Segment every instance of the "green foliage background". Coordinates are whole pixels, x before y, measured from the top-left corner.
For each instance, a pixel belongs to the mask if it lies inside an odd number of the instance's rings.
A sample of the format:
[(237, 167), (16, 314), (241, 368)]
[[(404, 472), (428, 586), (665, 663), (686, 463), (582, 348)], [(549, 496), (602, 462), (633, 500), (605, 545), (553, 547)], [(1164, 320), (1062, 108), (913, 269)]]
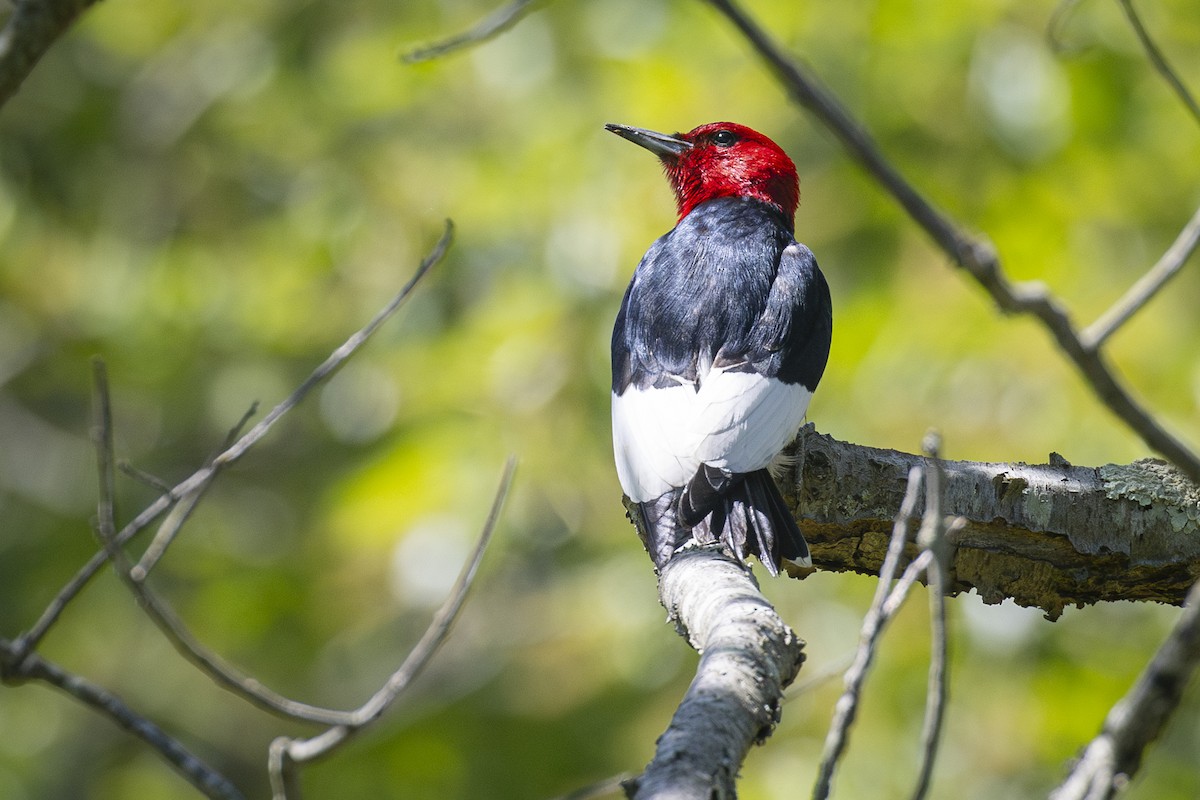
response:
[[(311, 798), (547, 798), (646, 762), (694, 668), (695, 656), (663, 621), (649, 562), (624, 518), (609, 455), (607, 338), (620, 296), (640, 253), (675, 220), (668, 190), (652, 157), (602, 130), (608, 120), (671, 131), (722, 118), (767, 131), (793, 155), (803, 178), (798, 234), (818, 255), (835, 295), (835, 349), (809, 415), (820, 431), (863, 444), (914, 451), (927, 427), (941, 429), (951, 458), (1043, 461), (1052, 450), (1079, 464), (1124, 462), (1151, 454), (1102, 409), (1034, 323), (1004, 318), (780, 90), (724, 21), (703, 3), (614, 0), (551, 3), (493, 42), (425, 65), (402, 65), (400, 51), (466, 28), (494, 8), (481, 0), (259, 3), (110, 0), (90, 10), (0, 113), (0, 632), (15, 637), (90, 554), (96, 485), (88, 440), (90, 356), (103, 356), (113, 382), (118, 456), (172, 483), (202, 464), (253, 400), (272, 406), (394, 293), (452, 216), (460, 230), (455, 247), (396, 322), (212, 490), (155, 577), (202, 640), (275, 689), (318, 704), (357, 706), (399, 662), (444, 594), (484, 517), (506, 453), (520, 456), (518, 482), (462, 623), (429, 672), (379, 727), (303, 776)], [(993, 239), (1013, 277), (1046, 281), (1086, 324), (1157, 258), (1200, 201), (1200, 130), (1152, 70), (1115, 2), (1075, 3), (1048, 45), (1053, 3), (889, 1), (863, 3), (754, 1), (751, 12), (818, 72), (871, 129), (890, 158), (946, 211)], [(1147, 659), (1178, 612), (1123, 604), (1068, 612), (1060, 622), (967, 595), (953, 602), (952, 704), (935, 797), (1016, 798), (1044, 795)], [(107, 572), (46, 639), (45, 655), (118, 692), (257, 797), (266, 795), (266, 747), (274, 735), (310, 730), (269, 717), (224, 694), (175, 655)], [(0, 691), (0, 798), (192, 798), (194, 792), (141, 744), (69, 699), (35, 686)], [(929, 640), (921, 601), (903, 612), (885, 643), (836, 792), (845, 799), (903, 796), (914, 776)], [(1112, 360), (1172, 430), (1200, 443), (1200, 274), (1193, 266), (1112, 341)], [(820, 574), (801, 583), (768, 580), (765, 588), (808, 645), (807, 676), (838, 668), (853, 648), (872, 580)], [(798, 695), (769, 744), (751, 754), (741, 787), (746, 800), (806, 795), (840, 681), (832, 678)], [(1200, 795), (1195, 692), (1127, 796), (1186, 799)], [(1186, 82), (1200, 91), (1200, 14), (1189, 0), (1147, 0), (1138, 7)], [(118, 487), (123, 520), (154, 499), (154, 490), (127, 479)]]

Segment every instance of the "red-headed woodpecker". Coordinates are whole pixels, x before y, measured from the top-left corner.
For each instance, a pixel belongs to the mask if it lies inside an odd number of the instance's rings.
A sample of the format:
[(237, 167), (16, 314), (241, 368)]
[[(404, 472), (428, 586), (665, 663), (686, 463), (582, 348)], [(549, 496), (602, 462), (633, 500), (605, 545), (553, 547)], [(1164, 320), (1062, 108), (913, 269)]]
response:
[(605, 128), (657, 154), (675, 193), (679, 217), (676, 227), (653, 244), (638, 265), (618, 313), (612, 339), (612, 411), (615, 460), (621, 486), (640, 514), (646, 549), (660, 570), (678, 549), (693, 539), (701, 544), (722, 541), (740, 560), (755, 554), (773, 576), (781, 566), (812, 567), (808, 547), (767, 468), (798, 432), (827, 361), (833, 327), (828, 286), (810, 250), (794, 238), (794, 218), (800, 197), (796, 167), (781, 148), (765, 136), (742, 125), (718, 121), (673, 136), (613, 123)]

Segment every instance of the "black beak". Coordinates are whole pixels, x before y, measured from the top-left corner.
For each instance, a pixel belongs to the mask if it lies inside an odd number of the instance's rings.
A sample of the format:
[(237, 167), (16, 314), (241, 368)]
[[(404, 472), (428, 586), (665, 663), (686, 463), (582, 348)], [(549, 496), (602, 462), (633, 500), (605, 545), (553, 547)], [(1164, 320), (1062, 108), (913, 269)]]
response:
[(661, 158), (670, 159), (676, 158), (693, 147), (690, 142), (676, 137), (640, 128), (625, 125), (609, 123), (605, 125), (606, 130), (610, 131), (624, 138), (649, 150)]

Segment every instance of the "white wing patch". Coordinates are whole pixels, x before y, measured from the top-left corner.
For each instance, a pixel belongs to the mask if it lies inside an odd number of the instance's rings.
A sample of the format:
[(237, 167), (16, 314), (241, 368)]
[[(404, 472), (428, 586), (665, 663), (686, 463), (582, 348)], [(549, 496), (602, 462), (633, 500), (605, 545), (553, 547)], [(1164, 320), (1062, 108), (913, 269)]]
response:
[(698, 391), (691, 382), (663, 389), (638, 389), (630, 386), (622, 396), (614, 395), (612, 407), (614, 450), (619, 480), (625, 493), (635, 502), (646, 502), (688, 482), (703, 462), (738, 474), (766, 467), (800, 429), (812, 394), (800, 384), (789, 384), (751, 372), (713, 371), (705, 376)]

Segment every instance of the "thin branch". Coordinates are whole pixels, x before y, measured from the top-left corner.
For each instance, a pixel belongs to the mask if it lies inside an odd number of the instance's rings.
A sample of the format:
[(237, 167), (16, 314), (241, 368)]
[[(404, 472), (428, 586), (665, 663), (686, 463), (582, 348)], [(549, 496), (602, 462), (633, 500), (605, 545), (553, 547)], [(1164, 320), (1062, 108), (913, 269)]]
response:
[(1186, 607), (1171, 633), (1132, 688), (1109, 712), (1100, 733), (1086, 748), (1066, 779), (1050, 796), (1052, 800), (1109, 800), (1137, 773), (1145, 748), (1159, 736), (1179, 704), (1183, 692), (1200, 662), (1200, 582), (1189, 593)]
[(150, 473), (135, 466), (126, 460), (122, 459), (117, 461), (116, 468), (130, 478), (156, 490), (161, 494), (169, 493), (173, 487), (168, 482)]
[(932, 556), (925, 572), (927, 579), (931, 629), (931, 655), (927, 685), (926, 705), (922, 733), (922, 755), (916, 784), (912, 796), (913, 800), (923, 800), (928, 793), (939, 745), (947, 697), (947, 665), (948, 643), (946, 624), (946, 595), (947, 583), (945, 575), (949, 562), (946, 525), (943, 514), (944, 500), (944, 476), (938, 456), (941, 438), (932, 432), (927, 436), (924, 449), (928, 459), (926, 466), (926, 504), (921, 528), (917, 536), (917, 544)]
[(450, 220), (446, 220), (443, 234), (433, 249), (420, 264), (414, 274), (394, 298), (361, 329), (355, 333), (312, 372), (294, 392), (277, 405), (258, 423), (229, 448), (213, 459), (214, 468), (219, 469), (234, 462), (266, 435), (279, 419), (304, 399), (310, 391), (338, 370), (403, 304), (428, 271), (441, 260), (453, 240), (454, 225)]
[[(386, 307), (335, 351), (290, 395), (281, 402), (258, 424), (204, 467), (197, 471), (145, 508), (114, 537), (114, 544), (120, 548), (164, 512), (182, 499), (202, 491), (215, 477), (219, 470), (235, 461), (265, 436), (278, 420), (300, 402), (317, 385), (334, 372), (391, 316), (397, 311), (430, 269), (442, 259), (453, 238), (453, 223), (447, 219), (443, 234), (433, 249), (420, 264), (412, 277)], [(30, 630), (14, 640), (15, 653), (19, 656), (34, 650), (68, 605), (91, 580), (107, 560), (107, 552), (101, 551), (95, 554), (56, 595)]]
[(66, 670), (34, 653), (26, 653), (22, 660), (17, 675), (6, 675), (7, 680), (41, 680), (57, 688), (112, 720), (122, 728), (143, 741), (158, 753), (193, 786), (207, 797), (217, 800), (244, 800), (241, 792), (219, 773), (190, 752), (180, 743), (156, 725), (134, 711), (116, 695)]
[(1139, 310), (1173, 277), (1178, 273), (1200, 244), (1200, 206), (1169, 248), (1156, 263), (1115, 303), (1102, 316), (1081, 332), (1080, 337), (1084, 348), (1095, 351), (1122, 325)]
[(48, 49), (66, 32), (81, 13), (97, 0), (14, 0), (12, 12), (0, 33), (0, 107), (13, 97), (25, 79)]
[(195, 639), (169, 606), (133, 575), (134, 568), (115, 538), (115, 490), (113, 464), (113, 436), (110, 398), (104, 362), (97, 358), (93, 363), (96, 418), (93, 435), (97, 452), (99, 479), (99, 491), (97, 533), (117, 574), (134, 595), (140, 606), (180, 654), (222, 687), (265, 710), (298, 720), (336, 725), (348, 717), (346, 713), (307, 705), (284, 697), (263, 686), (257, 681), (240, 674)]
[(516, 465), (515, 459), (510, 457), (506, 464), (496, 493), (474, 550), (464, 565), (447, 598), (434, 616), (424, 634), (398, 668), (381, 688), (359, 708), (347, 714), (347, 719), (316, 736), (307, 739), (277, 738), (271, 745), (268, 764), (274, 796), (278, 800), (297, 797), (296, 767), (302, 763), (324, 757), (383, 714), (422, 672), (447, 637), (465, 602), (484, 554), (498, 523), (502, 507), (511, 487)]
[(328, 725), (341, 724), (352, 718), (349, 712), (332, 709), (292, 700), (239, 671), (195, 638), (184, 623), (165, 602), (142, 581), (135, 579), (132, 574), (134, 568), (123, 554), (113, 561), (119, 575), (137, 599), (140, 606), (178, 653), (222, 688), (263, 710), (279, 716), (299, 721)]
[[(202, 497), (204, 490), (212, 482), (206, 482), (201, 487), (178, 502), (161, 525), (140, 559), (130, 572), (131, 577), (137, 581), (144, 581), (188, 520)], [(257, 412), (259, 404), (256, 399), (227, 435), (221, 448), (214, 456), (234, 445), (245, 426)]]
[(199, 488), (177, 502), (160, 525), (150, 543), (143, 552), (140, 561), (129, 570), (131, 579), (140, 583), (146, 580), (150, 572), (163, 556), (197, 506), (204, 493), (204, 489), (212, 484), (209, 480)]
[(1200, 457), (1165, 429), (1138, 403), (1120, 383), (1100, 353), (1086, 348), (1077, 333), (1068, 313), (1043, 285), (1032, 283), (1013, 284), (1004, 273), (994, 247), (984, 239), (969, 236), (921, 195), (885, 158), (871, 137), (809, 69), (790, 57), (732, 0), (705, 0), (733, 23), (769, 66), (776, 77), (798, 103), (811, 111), (845, 147), (851, 156), (890, 193), (935, 242), (957, 264), (968, 272), (989, 294), (1004, 313), (1026, 313), (1039, 319), (1106, 407), (1154, 449), (1179, 467), (1194, 483), (1200, 484)]
[(790, 686), (784, 698), (784, 702), (787, 703), (817, 688), (842, 677), (854, 662), (856, 650), (849, 650), (840, 657), (825, 665), (820, 671), (808, 670), (805, 678), (796, 682)]
[(863, 685), (868, 670), (873, 660), (877, 644), (890, 615), (885, 612), (885, 606), (892, 593), (892, 585), (908, 536), (910, 522), (915, 512), (923, 471), (920, 467), (915, 466), (910, 470), (903, 502), (894, 520), (892, 535), (873, 601), (864, 618), (859, 645), (854, 660), (844, 677), (844, 691), (835, 706), (834, 716), (824, 746), (813, 794), (814, 800), (825, 800), (831, 792), (833, 774), (844, 752), (849, 730), (855, 719)]
[(97, 357), (92, 360), (93, 374), (94, 417), (92, 435), (97, 457), (99, 497), (97, 507), (97, 531), (101, 544), (108, 552), (110, 560), (122, 555), (115, 541), (115, 484), (114, 451), (110, 395), (105, 364), (101, 358)]
[(909, 563), (888, 595), (882, 607), (882, 620), (885, 625), (897, 614), (907, 599), (909, 592), (921, 581), (933, 559), (932, 552), (925, 550), (920, 552), (914, 560)]
[(577, 789), (566, 794), (558, 796), (555, 800), (594, 800), (594, 798), (604, 797), (621, 791), (623, 785), (636, 776), (626, 772), (617, 774)]
[(1078, 52), (1080, 48), (1067, 44), (1065, 37), (1065, 31), (1071, 15), (1081, 0), (1059, 0), (1053, 12), (1047, 25), (1046, 36), (1048, 44), (1055, 53), (1064, 54), (1072, 54)]
[(233, 445), (241, 435), (245, 427), (258, 411), (260, 405), (258, 400), (254, 400), (243, 414), (236, 424), (229, 430), (221, 448), (223, 450), (227, 449)]
[(1155, 69), (1160, 73), (1196, 121), (1200, 124), (1200, 106), (1171, 66), (1153, 40), (1133, 6), (1132, 0), (1118, 0), (1118, 1)]
[(513, 0), (510, 3), (500, 8), (463, 33), (445, 39), (439, 42), (412, 50), (402, 55), (402, 60), (407, 63), (417, 63), (435, 59), (449, 54), (487, 41), (512, 27), (527, 15), (535, 10), (539, 0)]

